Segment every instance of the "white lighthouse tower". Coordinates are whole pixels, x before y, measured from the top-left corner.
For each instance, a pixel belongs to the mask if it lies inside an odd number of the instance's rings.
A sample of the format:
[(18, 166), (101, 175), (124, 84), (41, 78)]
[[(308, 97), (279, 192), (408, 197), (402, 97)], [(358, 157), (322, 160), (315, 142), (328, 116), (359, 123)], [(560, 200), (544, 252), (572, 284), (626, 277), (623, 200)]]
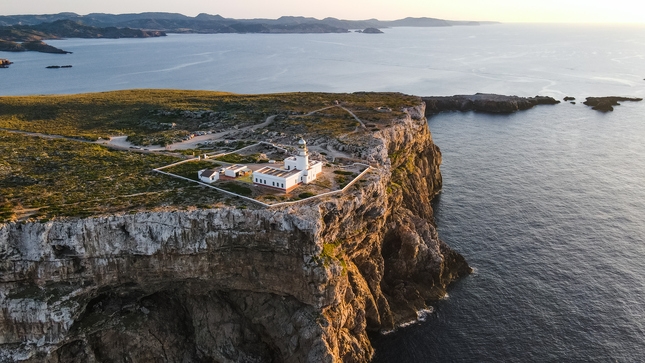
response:
[(298, 154), (296, 157), (296, 169), (301, 170), (306, 172), (309, 168), (309, 162), (308, 151), (307, 147), (306, 142), (303, 138), (301, 138), (298, 143)]
[(316, 179), (322, 171), (323, 162), (319, 161), (315, 161), (310, 163), (308, 150), (305, 140), (301, 138), (298, 143), (298, 154), (284, 159), (284, 168), (280, 169), (269, 167), (265, 167), (253, 172), (252, 177), (254, 184), (273, 188), (277, 188), (287, 192), (292, 190), (301, 184), (308, 184)]

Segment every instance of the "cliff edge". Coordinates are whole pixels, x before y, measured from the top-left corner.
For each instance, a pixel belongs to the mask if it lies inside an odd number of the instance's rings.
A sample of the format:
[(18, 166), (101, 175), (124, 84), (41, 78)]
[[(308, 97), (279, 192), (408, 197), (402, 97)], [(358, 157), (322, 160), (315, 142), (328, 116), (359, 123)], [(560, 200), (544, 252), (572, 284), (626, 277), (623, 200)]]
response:
[(422, 105), (406, 109), (406, 115), (361, 141), (362, 147), (347, 145), (357, 157), (370, 161), (374, 168), (359, 184), (343, 194), (273, 209), (226, 207), (222, 208), (145, 212), (79, 219), (63, 219), (44, 222), (10, 223), (0, 225), (0, 362), (110, 362), (114, 361), (219, 362), (369, 362), (374, 353), (366, 332), (390, 330), (400, 323), (415, 319), (418, 310), (444, 295), (447, 284), (471, 271), (464, 259), (437, 237), (430, 200), (441, 190), (440, 149), (433, 144)]

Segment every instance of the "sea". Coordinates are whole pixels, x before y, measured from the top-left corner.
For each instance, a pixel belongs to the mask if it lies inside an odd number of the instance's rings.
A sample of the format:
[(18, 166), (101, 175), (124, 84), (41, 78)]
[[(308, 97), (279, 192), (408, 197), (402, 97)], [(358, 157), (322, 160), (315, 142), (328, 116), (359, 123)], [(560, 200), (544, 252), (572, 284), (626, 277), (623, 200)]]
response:
[[(9, 58), (14, 64), (0, 71), (0, 95), (23, 95), (92, 92), (134, 88), (173, 88), (228, 91), (238, 93), (394, 91), (423, 96), (486, 93), (526, 96), (576, 97), (575, 104), (564, 102), (507, 115), (472, 113), (443, 113), (428, 120), (434, 140), (443, 152), (443, 190), (433, 203), (440, 237), (463, 255), (474, 269), (473, 274), (456, 282), (423, 320), (387, 334), (373, 337), (378, 362), (645, 362), (645, 102), (624, 102), (611, 113), (600, 113), (582, 104), (586, 96), (645, 96), (645, 26), (625, 25), (501, 24), (438, 28), (383, 28), (384, 34), (247, 34), (175, 35), (145, 39), (76, 39), (49, 41), (51, 45), (74, 52), (68, 55), (0, 52), (0, 58)], [(74, 68), (49, 69), (45, 66), (69, 64)]]

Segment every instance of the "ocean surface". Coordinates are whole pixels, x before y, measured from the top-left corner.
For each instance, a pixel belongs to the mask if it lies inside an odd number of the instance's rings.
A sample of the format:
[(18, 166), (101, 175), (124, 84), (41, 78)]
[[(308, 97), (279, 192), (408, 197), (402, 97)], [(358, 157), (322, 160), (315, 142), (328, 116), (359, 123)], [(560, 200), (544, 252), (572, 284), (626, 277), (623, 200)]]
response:
[[(107, 40), (53, 40), (50, 44), (75, 53), (70, 55), (0, 53), (15, 62), (9, 69), (0, 69), (0, 95), (72, 93), (133, 88), (173, 88), (218, 90), (240, 93), (262, 93), (296, 91), (352, 92), (357, 91), (396, 91), (419, 95), (447, 95), (483, 92), (529, 96), (577, 97), (577, 103), (543, 106), (510, 115), (445, 113), (428, 120), (435, 141), (443, 153), (444, 190), (434, 203), (440, 237), (466, 257), (476, 273), (457, 282), (426, 320), (375, 339), (378, 362), (645, 362), (645, 102), (625, 102), (612, 113), (602, 114), (581, 104), (585, 96), (645, 96), (645, 26), (504, 25), (473, 27), (385, 29), (382, 35), (357, 34), (264, 35), (260, 34), (172, 35), (164, 38)], [(72, 69), (50, 70), (44, 66), (72, 64)]]

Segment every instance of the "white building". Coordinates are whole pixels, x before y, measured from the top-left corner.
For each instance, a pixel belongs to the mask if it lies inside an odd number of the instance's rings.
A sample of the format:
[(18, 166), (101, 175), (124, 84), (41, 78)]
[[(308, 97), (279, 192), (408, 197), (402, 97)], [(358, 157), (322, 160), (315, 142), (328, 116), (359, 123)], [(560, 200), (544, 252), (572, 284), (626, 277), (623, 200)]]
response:
[(235, 164), (224, 168), (224, 175), (228, 177), (235, 178), (246, 175), (247, 172), (251, 170), (246, 167), (247, 166)]
[(218, 180), (219, 180), (220, 171), (219, 170), (211, 169), (203, 169), (198, 171), (198, 176), (200, 180), (200, 181), (211, 184), (212, 183)]
[(323, 163), (318, 161), (309, 161), (306, 143), (304, 139), (300, 139), (298, 147), (299, 149), (298, 155), (284, 159), (284, 169), (280, 169), (272, 167), (265, 167), (254, 172), (252, 177), (254, 184), (275, 188), (288, 192), (300, 184), (308, 184), (315, 180), (322, 171), (322, 167)]

